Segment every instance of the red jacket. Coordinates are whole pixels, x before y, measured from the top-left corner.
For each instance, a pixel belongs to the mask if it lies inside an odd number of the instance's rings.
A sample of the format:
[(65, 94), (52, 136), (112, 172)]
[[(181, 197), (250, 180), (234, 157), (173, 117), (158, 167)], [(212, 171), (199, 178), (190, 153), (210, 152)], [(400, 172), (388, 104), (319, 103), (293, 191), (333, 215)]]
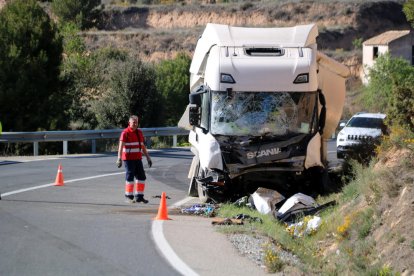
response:
[(120, 138), (120, 142), (121, 141), (125, 143), (122, 150), (122, 160), (133, 160), (142, 159), (142, 148), (144, 145), (144, 137), (142, 132), (139, 128), (135, 131), (134, 131), (129, 127), (128, 127), (122, 131)]

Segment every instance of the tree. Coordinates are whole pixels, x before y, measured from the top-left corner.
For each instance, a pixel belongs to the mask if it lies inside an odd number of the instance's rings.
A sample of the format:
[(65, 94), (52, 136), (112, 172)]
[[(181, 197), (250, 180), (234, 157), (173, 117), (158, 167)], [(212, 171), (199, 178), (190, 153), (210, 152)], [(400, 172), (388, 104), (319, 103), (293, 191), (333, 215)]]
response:
[(393, 58), (387, 53), (379, 56), (376, 60), (375, 64), (370, 68), (368, 73), (369, 83), (364, 89), (363, 94), (363, 101), (368, 108), (370, 110), (374, 112), (383, 112), (388, 108), (393, 96), (392, 92), (394, 85), (400, 86), (407, 81), (407, 77), (409, 77), (411, 73), (411, 67), (406, 60), (399, 58)]
[(412, 131), (414, 124), (414, 88), (412, 84), (414, 83), (414, 68), (405, 60), (401, 58), (393, 58), (388, 54), (384, 54), (377, 58), (375, 64), (369, 71), (369, 83), (363, 92), (363, 99), (369, 109), (375, 112), (386, 112), (388, 121), (403, 126), (408, 126)]
[(55, 26), (48, 16), (35, 0), (15, 0), (7, 3), (0, 12), (0, 119), (3, 124), (3, 129), (7, 131), (32, 131), (42, 129), (52, 130), (66, 127), (65, 104), (64, 97), (59, 88), (59, 67), (61, 63), (62, 47), (62, 41)]
[(189, 87), (189, 69), (191, 61), (190, 57), (187, 54), (181, 53), (175, 59), (162, 61), (156, 68), (157, 74), (157, 88), (163, 96), (163, 100), (164, 106), (163, 105), (164, 123), (167, 125), (176, 125), (181, 117), (188, 103)]
[(411, 22), (411, 23), (414, 28), (414, 0), (408, 0), (403, 6), (403, 11), (405, 14), (408, 21)]
[(160, 98), (155, 85), (155, 72), (151, 65), (146, 64), (139, 60), (130, 57), (127, 61), (115, 61), (110, 64), (109, 71), (109, 79), (103, 92), (101, 97), (95, 100), (92, 106), (97, 118), (98, 128), (106, 128), (121, 127), (125, 126), (130, 115), (135, 114), (140, 117), (140, 127), (159, 126), (160, 118), (158, 111)]
[(64, 61), (61, 67), (61, 78), (65, 91), (68, 96), (67, 99), (70, 104), (68, 112), (69, 118), (71, 122), (71, 128), (80, 129), (93, 129), (96, 124), (95, 116), (89, 109), (90, 106), (89, 99), (95, 96), (93, 92), (97, 92), (99, 86), (102, 81), (102, 75), (99, 71), (99, 62), (96, 54), (89, 54), (86, 50), (86, 46), (79, 34), (79, 30), (76, 24), (70, 22), (60, 26), (60, 31), (63, 37), (64, 53)]
[(52, 5), (52, 10), (59, 19), (59, 23), (66, 23), (71, 22), (75, 24), (80, 29), (84, 29), (92, 26), (94, 22), (99, 14), (100, 10), (98, 8), (101, 2), (100, 0), (53, 0)]

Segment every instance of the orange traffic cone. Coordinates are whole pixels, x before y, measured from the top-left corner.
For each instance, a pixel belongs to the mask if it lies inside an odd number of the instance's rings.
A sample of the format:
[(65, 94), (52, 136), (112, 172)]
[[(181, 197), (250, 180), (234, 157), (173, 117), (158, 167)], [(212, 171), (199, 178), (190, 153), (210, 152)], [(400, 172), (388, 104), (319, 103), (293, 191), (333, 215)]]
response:
[(56, 178), (55, 182), (55, 186), (64, 186), (64, 178), (62, 170), (62, 168), (61, 164), (59, 164)]
[(161, 200), (157, 216), (153, 219), (156, 220), (170, 220), (169, 216), (168, 218), (168, 213), (166, 201), (166, 193), (164, 192), (162, 192)]

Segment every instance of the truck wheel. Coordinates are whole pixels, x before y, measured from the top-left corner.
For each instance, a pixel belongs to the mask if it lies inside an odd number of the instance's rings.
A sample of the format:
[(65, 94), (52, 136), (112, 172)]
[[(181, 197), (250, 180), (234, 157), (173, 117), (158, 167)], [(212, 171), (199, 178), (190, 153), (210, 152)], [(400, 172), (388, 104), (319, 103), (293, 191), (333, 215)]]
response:
[[(202, 184), (201, 184), (197, 182), (197, 186), (198, 196), (201, 203), (207, 203), (209, 200), (209, 198), (206, 192), (203, 188)], [(197, 168), (197, 173), (199, 178), (204, 178), (204, 174), (203, 170), (200, 170), (200, 163)]]

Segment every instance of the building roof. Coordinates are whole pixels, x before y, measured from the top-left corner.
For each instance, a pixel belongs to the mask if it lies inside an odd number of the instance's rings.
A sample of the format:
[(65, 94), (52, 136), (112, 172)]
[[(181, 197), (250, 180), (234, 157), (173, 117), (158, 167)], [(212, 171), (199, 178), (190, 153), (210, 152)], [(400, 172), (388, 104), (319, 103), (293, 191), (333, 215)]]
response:
[(408, 35), (410, 32), (410, 30), (406, 30), (398, 31), (394, 30), (392, 31), (388, 31), (364, 41), (363, 45), (387, 45), (391, 42), (404, 36)]

